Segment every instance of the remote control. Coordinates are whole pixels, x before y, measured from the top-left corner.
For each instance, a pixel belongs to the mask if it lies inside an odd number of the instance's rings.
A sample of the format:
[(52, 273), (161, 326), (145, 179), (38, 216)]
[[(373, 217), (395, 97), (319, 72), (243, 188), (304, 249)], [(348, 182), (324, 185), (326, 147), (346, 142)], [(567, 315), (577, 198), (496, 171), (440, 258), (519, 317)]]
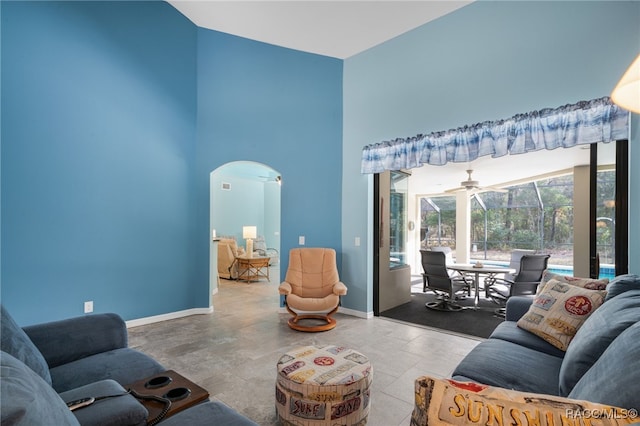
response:
[(91, 404), (95, 401), (95, 398), (91, 397), (87, 398), (85, 398), (79, 399), (72, 401), (66, 403), (70, 410), (73, 411), (80, 408), (87, 406)]

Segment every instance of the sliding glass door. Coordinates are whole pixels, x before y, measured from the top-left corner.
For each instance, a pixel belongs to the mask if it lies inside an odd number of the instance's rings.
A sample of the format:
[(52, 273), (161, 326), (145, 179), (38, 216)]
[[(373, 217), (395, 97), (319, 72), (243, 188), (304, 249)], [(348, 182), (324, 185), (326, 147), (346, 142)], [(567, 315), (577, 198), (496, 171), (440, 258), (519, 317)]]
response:
[(591, 149), (591, 202), (590, 269), (592, 277), (609, 278), (628, 272), (628, 142), (624, 140), (609, 144), (592, 144)]

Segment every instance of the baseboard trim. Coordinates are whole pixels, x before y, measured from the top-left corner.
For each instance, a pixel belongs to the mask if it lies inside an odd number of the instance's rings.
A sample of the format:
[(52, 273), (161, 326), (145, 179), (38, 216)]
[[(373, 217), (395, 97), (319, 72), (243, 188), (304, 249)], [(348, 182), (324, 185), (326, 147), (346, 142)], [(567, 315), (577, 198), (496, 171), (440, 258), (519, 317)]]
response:
[(214, 312), (213, 306), (207, 308), (196, 308), (180, 311), (173, 312), (154, 316), (131, 320), (125, 322), (127, 328), (131, 328), (144, 325), (152, 324), (158, 322), (180, 318), (181, 318), (193, 315), (210, 314)]
[[(125, 321), (127, 329), (139, 326), (151, 324), (163, 321), (181, 318), (193, 315), (197, 315), (210, 314), (214, 312), (213, 306), (206, 308), (196, 308), (148, 317)], [(373, 312), (364, 312), (341, 307), (340, 306), (338, 312), (343, 314), (365, 319), (369, 319), (373, 318)], [(279, 313), (288, 313), (285, 307), (279, 307)]]
[(338, 313), (342, 313), (348, 315), (357, 317), (365, 319), (370, 319), (374, 317), (373, 312), (364, 312), (356, 310), (354, 310), (347, 308), (341, 307), (338, 309)]

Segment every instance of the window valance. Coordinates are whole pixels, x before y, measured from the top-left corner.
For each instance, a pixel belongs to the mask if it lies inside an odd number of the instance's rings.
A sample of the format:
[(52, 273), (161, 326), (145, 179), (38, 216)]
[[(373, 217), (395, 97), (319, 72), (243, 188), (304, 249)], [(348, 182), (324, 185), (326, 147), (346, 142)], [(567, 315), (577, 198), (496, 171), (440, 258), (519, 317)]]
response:
[(470, 162), (481, 156), (489, 155), (496, 157), (512, 154), (518, 154), (545, 149), (551, 150), (560, 147), (570, 147), (580, 144), (607, 142), (628, 138), (629, 113), (612, 103), (608, 97), (516, 115), (507, 119), (485, 122), (445, 131), (371, 144), (363, 148), (361, 168), (361, 173), (378, 173), (388, 170), (396, 170), (416, 168), (425, 164), (436, 165), (443, 165), (449, 162)]

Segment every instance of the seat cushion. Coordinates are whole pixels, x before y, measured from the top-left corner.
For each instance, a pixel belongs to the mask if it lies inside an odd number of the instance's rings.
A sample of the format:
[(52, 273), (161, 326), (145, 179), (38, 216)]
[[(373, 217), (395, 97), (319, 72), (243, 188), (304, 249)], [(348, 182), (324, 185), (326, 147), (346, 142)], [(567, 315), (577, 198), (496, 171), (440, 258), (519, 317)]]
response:
[(110, 398), (99, 399), (89, 406), (78, 409), (73, 412), (81, 425), (106, 426), (131, 426), (146, 425), (149, 412), (145, 407), (119, 384), (113, 380), (102, 380), (61, 393), (60, 397), (66, 402), (88, 397), (98, 398), (108, 396)]
[(522, 391), (558, 395), (558, 375), (562, 362), (562, 358), (547, 354), (510, 342), (499, 339), (488, 339), (475, 347), (458, 365), (453, 372), (454, 377), (462, 376), (480, 383)]
[(516, 322), (510, 321), (504, 321), (497, 326), (490, 336), (490, 338), (500, 339), (510, 342), (541, 352), (561, 358), (565, 356), (565, 352), (552, 345), (536, 335), (517, 326)]
[(30, 368), (41, 377), (47, 383), (51, 386), (52, 380), (50, 374), (48, 365), (42, 354), (27, 335), (22, 328), (18, 326), (3, 305), (1, 306), (0, 331), (1, 341), (0, 346), (1, 350), (10, 354)]
[(573, 388), (568, 398), (582, 399), (616, 406), (628, 409), (640, 410), (640, 370), (637, 366), (640, 349), (640, 321), (628, 328), (613, 341), (594, 365), (587, 371)]
[(50, 369), (54, 389), (58, 392), (62, 392), (102, 380), (112, 379), (122, 385), (126, 385), (166, 370), (163, 366), (149, 356), (130, 348), (122, 348), (94, 355)]
[(320, 298), (308, 297), (301, 297), (295, 294), (288, 295), (286, 300), (289, 307), (295, 311), (308, 312), (328, 312), (334, 309), (339, 303), (339, 296), (334, 294), (330, 294), (325, 297)]
[(575, 385), (600, 357), (613, 341), (625, 330), (640, 320), (640, 289), (627, 291), (607, 301), (591, 315), (578, 331), (568, 347), (563, 364), (561, 368), (559, 382), (561, 395), (565, 396), (569, 394)]
[(22, 362), (6, 352), (0, 352), (0, 395), (0, 412), (2, 425), (25, 426), (42, 425), (71, 426), (79, 425), (79, 423), (58, 394), (37, 374)]

